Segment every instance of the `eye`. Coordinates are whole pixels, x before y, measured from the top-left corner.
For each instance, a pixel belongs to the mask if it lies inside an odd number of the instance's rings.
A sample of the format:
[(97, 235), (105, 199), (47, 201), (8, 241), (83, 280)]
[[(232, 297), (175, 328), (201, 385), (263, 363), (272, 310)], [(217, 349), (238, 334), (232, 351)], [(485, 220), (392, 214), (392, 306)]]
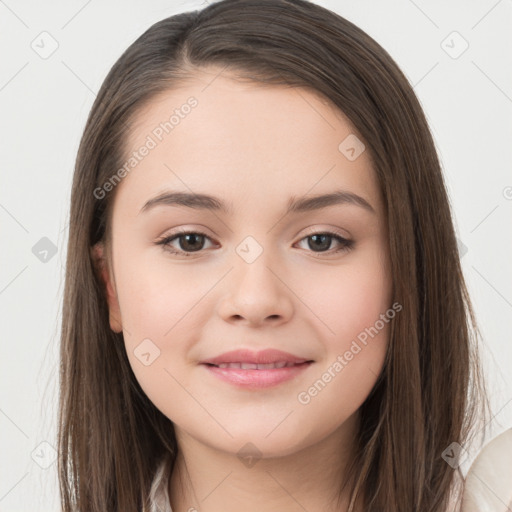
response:
[[(212, 240), (205, 233), (194, 231), (187, 231), (185, 230), (175, 234), (170, 235), (156, 242), (157, 245), (162, 245), (164, 249), (175, 255), (180, 255), (189, 256), (196, 252), (200, 252), (204, 247), (205, 240)], [(314, 253), (336, 253), (348, 251), (353, 247), (354, 241), (345, 238), (334, 232), (315, 232), (301, 239), (299, 243), (308, 240), (308, 246)], [(337, 242), (339, 246), (336, 250), (330, 248), (333, 241)], [(171, 245), (177, 241), (179, 247)]]
[[(203, 248), (205, 239), (210, 239), (207, 235), (201, 232), (191, 231), (180, 231), (179, 233), (167, 236), (157, 242), (157, 245), (162, 245), (164, 249), (172, 253), (172, 254), (188, 256), (195, 252), (199, 252)], [(171, 245), (173, 241), (178, 241), (179, 249)]]
[[(354, 240), (349, 240), (334, 232), (317, 232), (310, 234), (301, 240), (299, 243), (307, 240), (307, 246), (315, 252), (320, 253), (338, 253), (348, 251), (354, 246)], [(337, 242), (339, 246), (337, 249), (329, 249), (333, 241)]]

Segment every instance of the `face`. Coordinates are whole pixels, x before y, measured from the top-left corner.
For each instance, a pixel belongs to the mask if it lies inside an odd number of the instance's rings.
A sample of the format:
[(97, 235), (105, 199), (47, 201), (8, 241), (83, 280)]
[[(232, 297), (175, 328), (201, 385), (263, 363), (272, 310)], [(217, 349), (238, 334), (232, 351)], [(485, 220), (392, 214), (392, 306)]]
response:
[[(391, 286), (385, 213), (368, 152), (363, 150), (347, 118), (315, 93), (305, 90), (243, 82), (223, 75), (204, 71), (185, 86), (161, 95), (142, 110), (127, 141), (131, 156), (135, 150), (137, 161), (117, 186), (112, 219), (112, 246), (108, 273), (103, 274), (108, 286), (111, 329), (123, 333), (127, 354), (137, 380), (154, 405), (173, 422), (178, 434), (234, 454), (249, 441), (266, 456), (282, 456), (315, 444), (341, 429), (349, 418), (353, 418), (375, 384), (385, 359), (390, 316)], [(253, 355), (271, 348), (297, 357), (292, 367), (291, 356), (275, 356), (272, 361), (288, 361), (287, 368), (225, 368), (210, 366), (203, 362), (234, 350), (247, 350)], [(216, 198), (173, 202), (171, 193), (202, 194)], [(332, 199), (311, 201), (311, 197), (329, 195)], [(165, 125), (174, 111), (173, 126)], [(247, 363), (248, 354), (236, 356)]]

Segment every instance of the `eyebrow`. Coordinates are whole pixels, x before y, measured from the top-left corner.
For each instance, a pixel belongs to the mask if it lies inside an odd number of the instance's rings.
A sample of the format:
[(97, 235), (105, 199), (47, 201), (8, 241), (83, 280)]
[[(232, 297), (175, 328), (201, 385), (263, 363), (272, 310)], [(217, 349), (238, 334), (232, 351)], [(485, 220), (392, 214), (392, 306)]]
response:
[[(194, 209), (219, 211), (228, 214), (232, 214), (232, 205), (226, 203), (220, 199), (207, 194), (182, 192), (165, 192), (147, 201), (141, 209), (139, 214), (147, 211), (157, 206), (182, 206)], [(331, 193), (313, 196), (297, 198), (296, 196), (292, 196), (289, 200), (285, 214), (307, 212), (317, 210), (335, 205), (345, 204), (358, 206), (374, 214), (376, 213), (371, 204), (364, 198), (352, 192), (344, 190), (338, 190)]]

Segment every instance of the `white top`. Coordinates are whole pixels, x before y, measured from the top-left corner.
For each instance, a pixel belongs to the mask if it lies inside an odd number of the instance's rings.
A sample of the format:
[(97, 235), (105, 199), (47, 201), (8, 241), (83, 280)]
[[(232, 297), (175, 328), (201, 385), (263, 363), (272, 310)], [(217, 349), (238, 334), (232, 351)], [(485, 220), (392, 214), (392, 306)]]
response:
[(149, 510), (144, 508), (142, 512), (172, 512), (168, 490), (169, 479), (170, 473), (169, 475), (168, 461), (164, 460), (158, 467), (150, 489), (150, 506)]
[(462, 509), (463, 512), (506, 512), (512, 509), (512, 427), (491, 440), (480, 452), (472, 464), (466, 476), (466, 484)]

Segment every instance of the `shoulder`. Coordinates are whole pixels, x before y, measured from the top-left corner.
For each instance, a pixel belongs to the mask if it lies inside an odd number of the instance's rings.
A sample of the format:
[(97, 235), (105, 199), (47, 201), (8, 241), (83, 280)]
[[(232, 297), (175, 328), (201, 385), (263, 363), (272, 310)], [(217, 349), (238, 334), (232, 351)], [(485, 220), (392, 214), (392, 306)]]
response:
[(506, 512), (512, 508), (512, 429), (508, 429), (488, 443), (478, 454), (468, 471), (465, 481), (461, 512), (479, 512), (490, 509), (494, 512)]

